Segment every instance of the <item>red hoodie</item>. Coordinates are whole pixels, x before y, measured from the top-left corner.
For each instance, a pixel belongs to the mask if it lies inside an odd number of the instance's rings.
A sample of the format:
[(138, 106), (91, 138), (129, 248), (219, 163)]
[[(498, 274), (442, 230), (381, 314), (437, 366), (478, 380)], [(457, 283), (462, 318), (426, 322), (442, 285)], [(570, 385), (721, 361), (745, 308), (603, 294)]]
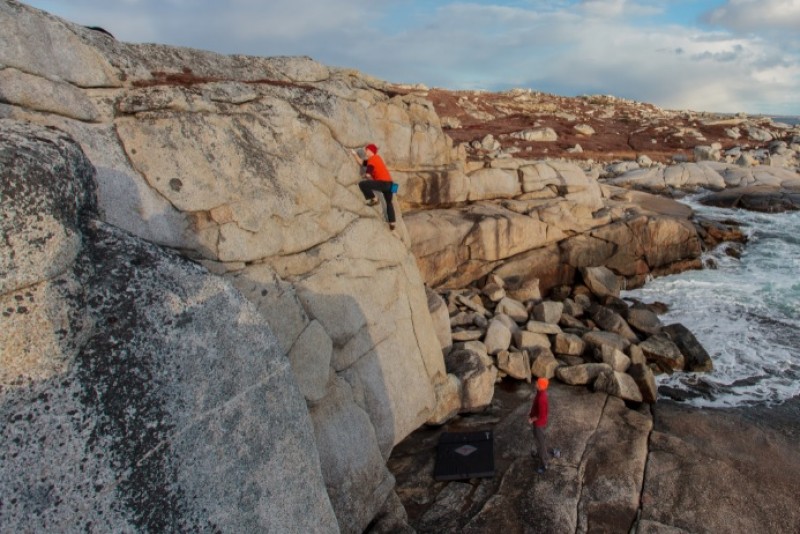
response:
[(381, 157), (376, 154), (366, 160), (367, 172), (374, 180), (391, 182), (392, 180), (391, 176), (384, 162)]
[(547, 425), (549, 406), (547, 394), (547, 390), (537, 390), (537, 393), (533, 401), (529, 414), (529, 418), (537, 417), (533, 424), (538, 427), (544, 427)]

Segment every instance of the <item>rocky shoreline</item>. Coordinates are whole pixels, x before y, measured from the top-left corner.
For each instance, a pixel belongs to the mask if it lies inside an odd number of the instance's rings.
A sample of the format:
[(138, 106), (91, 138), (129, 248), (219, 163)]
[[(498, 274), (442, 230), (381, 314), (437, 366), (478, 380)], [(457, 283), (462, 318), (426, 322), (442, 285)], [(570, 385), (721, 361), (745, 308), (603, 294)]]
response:
[[(408, 518), (374, 524), (372, 532), (554, 532), (558, 531), (659, 533), (668, 532), (741, 532), (763, 528), (784, 532), (796, 531), (800, 525), (794, 486), (800, 471), (800, 459), (795, 446), (800, 426), (800, 397), (776, 406), (755, 406), (726, 409), (700, 409), (663, 399), (650, 408), (631, 409), (602, 394), (556, 385), (551, 393), (553, 414), (548, 434), (549, 442), (563, 451), (544, 475), (538, 475), (528, 453), (532, 441), (525, 419), (530, 403), (531, 387), (525, 383), (499, 385), (491, 407), (481, 414), (461, 416), (444, 426), (419, 429), (395, 448), (388, 464), (397, 481), (397, 490)], [(493, 478), (446, 482), (435, 481), (432, 477), (437, 439), (443, 431), (470, 431), (493, 429), (497, 475)]]
[(428, 293), (431, 312), (444, 353), (447, 373), (453, 377), (448, 386), (437, 390), (439, 410), (428, 420), (429, 424), (442, 424), (458, 413), (480, 412), (492, 403), (495, 383), (505, 378), (528, 381), (539, 377), (554, 378), (573, 386), (588, 386), (634, 403), (654, 403), (656, 399), (655, 375), (665, 372), (706, 372), (714, 368), (710, 357), (687, 328), (679, 324), (663, 325), (656, 314), (664, 307), (635, 302), (631, 305), (620, 298), (620, 278), (606, 267), (589, 267), (581, 271), (583, 283), (571, 288), (561, 288), (562, 300), (532, 299), (523, 303), (507, 296), (502, 278), (488, 276), (480, 290), (451, 290), (446, 293), (446, 301)]

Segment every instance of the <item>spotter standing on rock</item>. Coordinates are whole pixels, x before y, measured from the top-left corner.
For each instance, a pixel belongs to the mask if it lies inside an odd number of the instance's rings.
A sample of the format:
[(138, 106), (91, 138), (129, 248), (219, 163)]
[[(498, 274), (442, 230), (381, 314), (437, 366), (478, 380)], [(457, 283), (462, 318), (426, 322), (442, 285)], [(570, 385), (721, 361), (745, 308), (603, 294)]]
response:
[[(547, 468), (547, 461), (548, 453), (545, 440), (545, 430), (548, 421), (549, 407), (549, 403), (547, 393), (547, 388), (550, 381), (546, 378), (538, 378), (536, 383), (537, 389), (529, 414), (528, 420), (532, 425), (535, 449), (540, 461), (540, 465), (537, 469), (538, 474), (544, 473)], [(557, 449), (553, 449), (552, 455), (558, 457), (561, 452)], [(532, 457), (534, 454), (534, 448), (532, 447), (531, 451)]]
[(367, 205), (373, 206), (377, 204), (378, 200), (373, 192), (378, 191), (382, 193), (384, 197), (386, 205), (387, 217), (390, 229), (395, 229), (395, 214), (392, 201), (393, 195), (397, 190), (396, 184), (393, 183), (391, 176), (382, 158), (377, 153), (379, 148), (374, 144), (369, 144), (364, 147), (364, 153), (367, 158), (362, 161), (356, 152), (352, 152), (354, 157), (366, 170), (366, 174), (369, 178), (359, 182), (359, 187), (367, 201)]

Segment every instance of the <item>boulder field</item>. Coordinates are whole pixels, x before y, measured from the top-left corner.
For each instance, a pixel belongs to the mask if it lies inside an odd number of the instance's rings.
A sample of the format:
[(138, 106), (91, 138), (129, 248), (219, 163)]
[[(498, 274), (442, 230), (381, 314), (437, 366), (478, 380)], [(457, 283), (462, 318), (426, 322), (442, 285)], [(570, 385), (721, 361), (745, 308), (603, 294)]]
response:
[[(581, 299), (569, 292), (582, 285), (597, 298), (611, 278), (631, 288), (651, 277), (699, 267), (702, 249), (736, 233), (725, 223), (697, 220), (685, 206), (632, 184), (612, 182), (610, 173), (586, 162), (508, 157), (493, 143), (454, 143), (431, 98), (353, 71), (327, 67), (309, 58), (226, 56), (187, 48), (127, 44), (11, 0), (0, 0), (0, 172), (3, 242), (0, 258), (0, 446), (0, 531), (149, 531), (178, 530), (348, 532), (411, 527), (388, 460), (399, 443), (427, 423), (440, 425), (492, 407), (496, 377), (535, 374), (534, 349), (547, 338), (553, 355), (570, 356), (577, 340), (539, 326), (563, 320), (585, 344), (583, 329), (647, 329), (646, 318), (628, 315), (623, 326), (607, 301), (596, 301), (588, 319), (534, 311), (539, 303)], [(398, 229), (390, 233), (380, 207), (367, 207), (357, 187), (360, 171), (348, 151), (374, 141), (400, 186)], [(576, 395), (602, 411), (607, 404), (642, 432), (652, 424), (646, 408), (629, 409), (619, 397), (564, 386), (565, 395)], [(600, 350), (587, 365), (622, 365), (620, 354)], [(522, 132), (513, 143), (549, 143), (551, 132)], [(464, 318), (503, 292), (489, 316)], [(754, 187), (775, 177), (755, 172), (743, 182)], [(606, 371), (602, 391), (622, 391)], [(624, 446), (641, 450), (641, 434), (635, 435)], [(524, 321), (498, 319), (522, 312)], [(586, 525), (566, 517), (564, 525)], [(642, 471), (638, 455), (632, 473)], [(481, 388), (470, 387), (479, 373)]]

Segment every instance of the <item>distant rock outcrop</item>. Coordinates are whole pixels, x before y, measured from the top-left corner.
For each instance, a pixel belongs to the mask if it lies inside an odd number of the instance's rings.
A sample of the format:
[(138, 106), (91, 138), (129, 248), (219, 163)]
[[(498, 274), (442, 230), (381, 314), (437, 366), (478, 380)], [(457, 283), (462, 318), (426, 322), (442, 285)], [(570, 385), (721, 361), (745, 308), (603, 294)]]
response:
[[(437, 287), (458, 288), (491, 273), (503, 279), (508, 290), (519, 300), (530, 300), (560, 285), (571, 285), (579, 280), (578, 270), (585, 267), (606, 266), (627, 279), (627, 287), (640, 286), (648, 276), (666, 274), (700, 266), (701, 243), (694, 225), (689, 221), (692, 211), (666, 199), (649, 198), (645, 194), (632, 195), (617, 188), (604, 186), (574, 163), (544, 161), (523, 163), (507, 161), (503, 168), (482, 169), (492, 172), (493, 202), (483, 201), (460, 205), (451, 198), (453, 206), (414, 211), (405, 217), (418, 265), (426, 282)], [(475, 171), (465, 178), (462, 195), (465, 200), (477, 189), (485, 197), (487, 188), (476, 176), (480, 171)], [(445, 192), (415, 198), (422, 205), (426, 198), (444, 199), (449, 195)]]

